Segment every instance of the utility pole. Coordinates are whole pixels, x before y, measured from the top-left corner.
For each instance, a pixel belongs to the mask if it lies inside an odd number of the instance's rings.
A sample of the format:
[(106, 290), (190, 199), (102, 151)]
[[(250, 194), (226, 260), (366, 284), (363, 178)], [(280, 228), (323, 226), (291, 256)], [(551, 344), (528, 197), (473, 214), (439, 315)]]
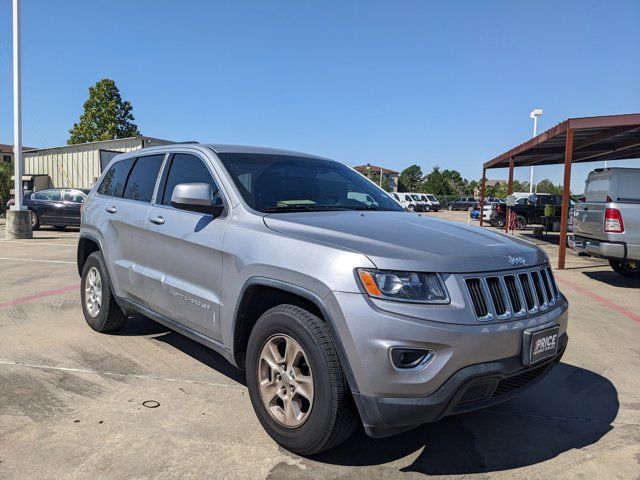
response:
[(7, 213), (5, 237), (9, 239), (19, 239), (32, 238), (31, 214), (23, 204), (23, 196), (22, 177), (24, 173), (21, 131), (22, 127), (21, 108), (21, 47), (20, 42), (21, 38), (20, 25), (20, 0), (13, 0), (13, 94), (14, 146), (14, 204)]
[[(533, 130), (533, 138), (537, 137), (537, 123), (538, 117), (542, 115), (543, 112), (542, 109), (535, 109), (530, 112), (530, 118), (534, 119)], [(530, 168), (530, 194), (533, 193), (534, 172), (534, 168), (532, 165)]]

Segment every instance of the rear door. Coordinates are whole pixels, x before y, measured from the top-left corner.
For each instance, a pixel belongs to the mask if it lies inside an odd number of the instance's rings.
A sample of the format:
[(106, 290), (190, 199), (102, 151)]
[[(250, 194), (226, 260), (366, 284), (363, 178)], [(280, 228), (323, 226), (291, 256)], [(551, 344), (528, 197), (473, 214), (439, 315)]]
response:
[(116, 162), (106, 174), (97, 192), (100, 196), (105, 196), (103, 234), (111, 275), (115, 277), (119, 295), (145, 305), (144, 284), (145, 256), (151, 245), (144, 229), (147, 214), (157, 181), (158, 173), (165, 156), (163, 153), (126, 159)]
[(211, 215), (177, 209), (171, 206), (171, 196), (176, 185), (182, 183), (208, 182), (216, 193), (215, 200), (223, 205), (223, 198), (208, 159), (200, 155), (186, 152), (173, 154), (164, 169), (154, 205), (149, 209), (146, 227), (150, 234), (153, 255), (149, 256), (146, 275), (146, 294), (153, 310), (208, 337), (220, 339), (219, 315), (222, 275), (222, 255), (221, 251), (224, 232), (228, 222), (227, 212), (215, 218)]
[(33, 196), (37, 203), (32, 207), (38, 216), (41, 224), (58, 224), (62, 222), (64, 217), (64, 214), (61, 189), (50, 189), (37, 192)]

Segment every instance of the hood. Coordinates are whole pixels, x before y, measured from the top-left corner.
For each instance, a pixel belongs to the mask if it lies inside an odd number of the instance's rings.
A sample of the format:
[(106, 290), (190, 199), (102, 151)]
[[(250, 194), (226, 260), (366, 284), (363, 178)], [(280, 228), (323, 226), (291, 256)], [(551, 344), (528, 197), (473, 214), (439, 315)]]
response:
[(272, 214), (263, 217), (268, 228), (281, 233), (331, 245), (364, 254), (380, 269), (411, 271), (430, 271), (444, 273), (468, 273), (512, 269), (522, 265), (512, 266), (508, 257), (523, 257), (528, 267), (546, 262), (546, 256), (537, 246), (524, 240), (485, 229), (413, 213), (364, 211), (339, 211), (335, 212), (311, 212)]

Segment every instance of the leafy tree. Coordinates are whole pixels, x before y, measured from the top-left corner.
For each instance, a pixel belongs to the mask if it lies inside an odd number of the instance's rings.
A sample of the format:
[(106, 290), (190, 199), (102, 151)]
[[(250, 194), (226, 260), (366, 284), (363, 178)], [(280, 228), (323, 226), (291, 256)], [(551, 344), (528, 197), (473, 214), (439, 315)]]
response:
[(405, 169), (400, 173), (399, 180), (399, 190), (402, 191), (414, 192), (419, 190), (423, 175), (420, 167), (414, 164), (409, 167)]
[(562, 193), (562, 185), (556, 185), (548, 179), (544, 179), (537, 183), (536, 188), (536, 192), (541, 193), (545, 193), (561, 195)]
[(4, 211), (7, 203), (11, 196), (10, 191), (13, 187), (13, 183), (11, 177), (13, 174), (13, 162), (0, 162), (0, 211)]
[(79, 123), (74, 123), (73, 129), (69, 130), (70, 137), (66, 143), (73, 144), (122, 138), (141, 135), (138, 128), (133, 122), (134, 118), (131, 112), (133, 107), (129, 101), (123, 101), (119, 91), (114, 81), (106, 78), (97, 82), (94, 86), (89, 88), (89, 99), (83, 104), (84, 111), (80, 118)]
[(440, 171), (439, 166), (435, 166), (431, 172), (426, 176), (423, 185), (423, 191), (433, 194), (437, 196), (454, 194), (449, 179), (445, 176), (444, 172)]

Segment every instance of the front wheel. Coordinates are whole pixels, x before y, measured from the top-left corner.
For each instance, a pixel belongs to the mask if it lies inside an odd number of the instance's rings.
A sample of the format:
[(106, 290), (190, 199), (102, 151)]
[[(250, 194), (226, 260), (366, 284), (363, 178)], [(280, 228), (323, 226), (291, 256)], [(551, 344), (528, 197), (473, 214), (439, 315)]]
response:
[(280, 445), (290, 451), (302, 455), (310, 455), (332, 448), (347, 439), (357, 426), (357, 418), (349, 392), (349, 388), (340, 364), (328, 326), (322, 319), (299, 307), (285, 304), (274, 307), (262, 315), (252, 330), (247, 347), (246, 368), (247, 387), (254, 410), (265, 430)]
[(81, 301), (83, 313), (86, 321), (93, 330), (101, 333), (116, 330), (123, 326), (127, 319), (126, 316), (117, 304), (110, 287), (106, 267), (101, 252), (97, 251), (88, 256), (83, 267), (81, 282)]
[(617, 273), (623, 276), (631, 278), (640, 278), (640, 261), (625, 261), (609, 260), (610, 265), (613, 270)]

